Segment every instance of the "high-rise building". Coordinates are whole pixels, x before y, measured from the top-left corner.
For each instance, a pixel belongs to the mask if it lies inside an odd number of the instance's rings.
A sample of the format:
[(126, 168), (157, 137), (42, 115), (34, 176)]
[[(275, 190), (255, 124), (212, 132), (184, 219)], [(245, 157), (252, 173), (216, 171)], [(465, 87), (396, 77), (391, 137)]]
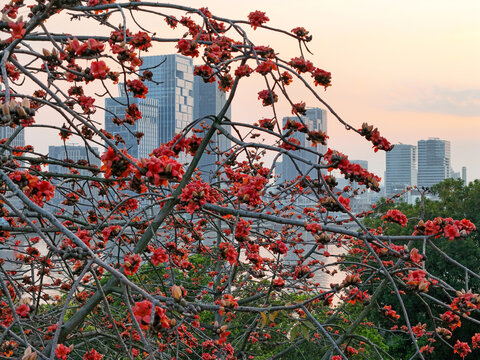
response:
[(165, 143), (171, 140), (175, 134), (180, 132), (193, 121), (193, 108), (194, 104), (193, 89), (194, 78), (193, 71), (193, 63), (192, 59), (176, 54), (160, 55), (142, 57), (143, 61), (140, 71), (148, 70), (153, 73), (153, 82), (145, 82), (149, 89), (147, 97), (158, 100), (159, 114), (158, 122), (159, 124), (159, 131), (158, 135), (159, 143)]
[[(94, 147), (93, 146), (92, 151), (88, 150), (85, 146), (79, 145), (62, 145), (60, 146), (49, 146), (49, 157), (53, 159), (62, 161), (67, 159), (76, 163), (80, 160), (87, 160), (89, 164), (99, 167), (101, 166), (101, 161), (99, 155), (98, 148)], [(49, 164), (49, 172), (59, 173), (62, 174), (70, 172), (68, 168), (60, 165), (54, 164)], [(78, 173), (85, 175), (91, 175), (90, 171), (81, 169)]]
[[(283, 155), (281, 169), (280, 173), (282, 182), (291, 181), (301, 174), (306, 175), (312, 166), (295, 160), (295, 162), (287, 155)], [(301, 117), (306, 127), (311, 131), (321, 131), (325, 133), (327, 132), (327, 111), (319, 108), (311, 108), (307, 110), (306, 115)], [(298, 131), (289, 136), (295, 138), (300, 141), (301, 146), (315, 151), (319, 153), (326, 153), (326, 146), (320, 144), (313, 148), (311, 142), (307, 138), (307, 134)], [(318, 155), (315, 154), (306, 150), (298, 150), (291, 153), (315, 164), (318, 163)], [(283, 125), (285, 125), (289, 118), (285, 117), (283, 120)], [(310, 176), (314, 176), (314, 173), (310, 172)]]
[[(159, 130), (160, 126), (159, 115), (160, 109), (158, 100), (150, 98), (140, 99), (131, 97), (127, 99), (123, 90), (123, 84), (119, 85), (121, 96), (116, 98), (107, 98), (105, 104), (105, 129), (112, 134), (118, 135), (124, 140), (125, 144), (119, 144), (120, 148), (124, 147), (132, 157), (139, 159), (147, 157), (153, 150), (159, 146)], [(125, 119), (126, 111), (128, 102), (137, 104), (138, 110), (142, 113), (142, 117), (133, 124), (125, 124), (119, 125), (113, 122), (114, 118)], [(139, 139), (134, 135), (141, 132), (144, 135)]]
[(399, 144), (395, 144), (394, 148), (390, 151), (386, 152), (386, 169), (385, 176), (386, 196), (391, 196), (401, 192), (406, 188), (416, 185), (417, 181), (417, 149), (415, 145)]
[(438, 183), (450, 177), (451, 163), (450, 142), (445, 140), (441, 140), (438, 138), (430, 138), (427, 140), (419, 140), (418, 143), (418, 181), (417, 179), (418, 186), (429, 187)]
[[(149, 88), (145, 99), (140, 99), (129, 96), (128, 101), (123, 84), (119, 85), (120, 97), (106, 100), (105, 129), (113, 134), (121, 136), (125, 142), (125, 148), (129, 149), (129, 154), (136, 158), (145, 157), (161, 144), (169, 141), (178, 133), (193, 121), (193, 66), (192, 59), (176, 54), (160, 55), (142, 57), (143, 63), (140, 69), (141, 73), (146, 70), (153, 72), (152, 81), (146, 81), (145, 85)], [(128, 102), (137, 104), (139, 110), (142, 114), (142, 118), (136, 121), (134, 125), (116, 125), (111, 121), (116, 117), (121, 119), (125, 117), (125, 111)], [(135, 135), (138, 132), (144, 134), (139, 141)]]
[[(195, 76), (194, 81), (194, 90), (193, 95), (194, 99), (193, 118), (198, 119), (204, 118), (199, 124), (203, 122), (210, 127), (214, 119), (209, 116), (218, 114), (226, 103), (226, 94), (218, 89), (218, 83), (205, 83), (201, 77)], [(197, 166), (202, 173), (204, 180), (210, 180), (215, 176), (217, 156), (217, 152), (223, 153), (231, 148), (231, 143), (229, 139), (223, 135), (217, 133), (216, 131), (207, 149), (203, 155)], [(231, 119), (231, 108), (229, 108), (226, 114), (227, 119)], [(230, 134), (230, 128), (228, 125), (225, 129)]]
[(462, 168), (462, 177), (461, 177), (464, 183), (464, 185), (467, 185), (467, 169), (464, 165)]
[[(25, 145), (24, 135), (25, 129), (21, 131), (20, 131), (15, 138), (11, 143), (10, 146), (15, 147), (24, 147)], [(2, 139), (9, 138), (14, 132), (16, 130), (10, 127), (3, 126), (1, 127), (0, 128), (0, 139)]]

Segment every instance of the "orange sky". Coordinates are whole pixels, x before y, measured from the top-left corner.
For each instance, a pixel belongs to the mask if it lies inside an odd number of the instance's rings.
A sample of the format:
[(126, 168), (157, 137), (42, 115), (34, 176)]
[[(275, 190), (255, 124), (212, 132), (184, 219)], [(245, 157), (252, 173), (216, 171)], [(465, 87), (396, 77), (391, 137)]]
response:
[[(455, 172), (467, 165), (469, 181), (480, 177), (478, 162), (480, 155), (480, 45), (480, 1), (466, 0), (456, 2), (440, 0), (407, 1), (395, 2), (380, 0), (349, 1), (303, 0), (294, 2), (285, 0), (266, 0), (262, 2), (249, 0), (237, 1), (171, 1), (190, 6), (207, 6), (216, 15), (245, 20), (249, 12), (255, 10), (265, 11), (270, 19), (269, 25), (282, 28), (288, 31), (297, 26), (304, 26), (314, 36), (310, 46), (313, 53), (309, 58), (316, 66), (332, 72), (333, 84), (326, 92), (318, 88), (321, 95), (348, 122), (359, 128), (364, 121), (373, 124), (393, 143), (400, 142), (414, 145), (419, 140), (434, 136), (451, 141), (452, 163)], [(368, 143), (345, 131), (330, 115), (329, 120), (330, 146), (347, 154), (352, 159), (368, 159), (370, 169), (384, 178), (385, 153), (375, 154)], [(264, 116), (269, 116), (256, 99), (258, 91), (264, 88), (260, 78), (245, 83), (233, 106), (233, 118), (237, 121), (253, 122)], [(279, 35), (262, 30), (248, 32), (255, 43), (272, 46), (285, 60), (298, 55), (297, 44)], [(309, 97), (305, 98), (294, 89), (293, 94), (311, 106), (319, 106)], [(171, 53), (175, 50), (169, 45), (148, 54)], [(158, 20), (144, 20), (143, 25), (154, 30)], [(74, 23), (69, 25), (70, 31), (84, 31), (85, 27)], [(289, 115), (289, 106), (280, 107), (280, 116)], [(173, 36), (162, 27), (158, 36)], [(60, 24), (46, 24), (54, 27)]]

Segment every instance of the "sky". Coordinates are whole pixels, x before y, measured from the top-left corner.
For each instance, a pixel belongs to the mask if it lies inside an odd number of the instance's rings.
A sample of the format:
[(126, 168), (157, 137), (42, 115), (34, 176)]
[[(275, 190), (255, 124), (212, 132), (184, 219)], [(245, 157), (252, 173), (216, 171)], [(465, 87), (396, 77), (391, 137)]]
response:
[[(356, 128), (360, 128), (363, 121), (375, 125), (391, 143), (416, 144), (418, 140), (433, 137), (451, 141), (452, 167), (458, 172), (465, 165), (469, 182), (480, 177), (480, 76), (479, 66), (480, 62), (480, 2), (465, 0), (458, 2), (434, 0), (392, 2), (381, 0), (347, 1), (305, 0), (294, 2), (285, 0), (233, 1), (216, 0), (212, 1), (177, 1), (173, 3), (191, 6), (207, 6), (217, 16), (246, 20), (248, 13), (255, 10), (265, 11), (270, 20), (268, 25), (288, 30), (303, 25), (314, 36), (309, 46), (313, 54), (306, 57), (317, 66), (332, 73), (332, 86), (325, 90), (317, 88), (321, 97), (330, 104), (343, 119)], [(371, 145), (359, 136), (348, 131), (329, 114), (328, 122), (329, 146), (346, 154), (352, 160), (361, 159), (369, 161), (369, 170), (384, 178), (385, 152), (374, 153)], [(261, 78), (245, 80), (233, 105), (232, 116), (235, 121), (253, 122), (270, 115), (267, 109), (262, 108), (257, 99), (257, 92), (265, 88)], [(249, 37), (258, 45), (270, 45), (286, 60), (299, 55), (298, 45), (295, 40), (261, 29), (254, 31), (247, 26)], [(306, 101), (307, 106), (315, 107), (320, 105), (298, 88), (292, 87), (292, 94), (295, 99)], [(154, 48), (148, 55), (175, 52), (172, 45)], [(157, 20), (146, 18), (142, 24), (151, 29), (159, 26)], [(290, 115), (290, 107), (279, 105), (279, 117)], [(82, 33), (87, 27), (74, 24), (68, 27)], [(165, 28), (159, 28), (157, 36), (164, 35)], [(62, 24), (46, 24), (54, 27)]]

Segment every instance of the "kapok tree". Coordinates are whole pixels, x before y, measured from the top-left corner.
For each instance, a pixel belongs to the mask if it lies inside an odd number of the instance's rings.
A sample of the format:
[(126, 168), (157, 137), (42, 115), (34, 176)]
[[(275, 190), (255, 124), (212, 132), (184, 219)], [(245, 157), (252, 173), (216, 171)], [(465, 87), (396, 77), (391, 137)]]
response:
[[(446, 342), (462, 359), (477, 347), (480, 335), (449, 344), (449, 335), (465, 321), (478, 322), (479, 295), (471, 288), (457, 289), (429, 274), (426, 248), (435, 248), (435, 238), (448, 237), (453, 245), (476, 229), (470, 221), (442, 218), (419, 223), (411, 236), (384, 236), (382, 228), (364, 228), (357, 214), (352, 214), (349, 203), (355, 192), (348, 189), (338, 192), (332, 171), (337, 168), (347, 179), (378, 192), (380, 178), (348, 160), (347, 156), (335, 150), (321, 151), (317, 144), (327, 144), (327, 134), (308, 128), (303, 119), (307, 103), (289, 95), (289, 85), (295, 81), (317, 100), (308, 106), (323, 106), (355, 136), (363, 136), (376, 150), (391, 150), (391, 145), (372, 125), (364, 124), (358, 130), (340, 117), (316, 92), (331, 87), (331, 74), (309, 62), (307, 44), (313, 37), (302, 26), (289, 31), (269, 27), (267, 14), (253, 10), (244, 21), (214, 16), (208, 9), (147, 2), (117, 2), (110, 0), (13, 0), (3, 6), (1, 22), (1, 127), (8, 136), (1, 141), (0, 210), (2, 217), (0, 247), (14, 256), (5, 256), (0, 262), (0, 356), (27, 359), (251, 359), (261, 356), (279, 358), (305, 343), (316, 348), (316, 359), (389, 358), (380, 344), (362, 335), (361, 329), (376, 329), (367, 316), (377, 309), (398, 325), (391, 329), (410, 339), (420, 360), (434, 354), (436, 342)], [(112, 97), (119, 80), (126, 92), (125, 116), (113, 118), (118, 127), (127, 127), (143, 117), (134, 99), (144, 97), (152, 86), (164, 86), (150, 81), (151, 71), (140, 71), (142, 55), (157, 43), (171, 43), (178, 53), (196, 60), (195, 74), (207, 82), (215, 82), (228, 96), (224, 107), (217, 113), (195, 121), (168, 142), (157, 147), (147, 158), (133, 159), (120, 136), (106, 132), (94, 114), (103, 115), (102, 98)], [(40, 154), (33, 146), (14, 146), (25, 131), (34, 134), (44, 128), (50, 129), (55, 135), (81, 143), (92, 157), (77, 161)], [(236, 122), (226, 116), (238, 88), (247, 76), (263, 78), (265, 85), (255, 96), (262, 105), (271, 110), (271, 117)], [(299, 44), (298, 53), (284, 59), (271, 47), (251, 42), (247, 32), (260, 29)], [(419, 298), (429, 315), (428, 323), (412, 324), (401, 299), (406, 296)], [(217, 153), (215, 182), (205, 183), (199, 175), (198, 163), (207, 151)], [(295, 180), (280, 184), (274, 170), (280, 155), (294, 163), (300, 172)], [(84, 33), (68, 34), (49, 30), (71, 19), (89, 23)], [(393, 292), (401, 305), (398, 309), (375, 301), (383, 291)], [(284, 101), (292, 108), (292, 117), (283, 127), (276, 109)], [(226, 136), (234, 144), (229, 151), (220, 151), (210, 140)], [(383, 219), (403, 225), (408, 219), (392, 209)], [(165, 29), (148, 29), (143, 26), (145, 17), (158, 19)], [(479, 276), (451, 258), (444, 259), (465, 270), (466, 278)], [(304, 148), (294, 136), (301, 132), (313, 146)], [(337, 284), (323, 275), (338, 271), (344, 269)], [(299, 155), (300, 150), (316, 155), (315, 163)], [(341, 248), (337, 255), (330, 255), (325, 246)], [(57, 165), (60, 170), (49, 172), (47, 165)], [(101, 158), (101, 167), (95, 166), (95, 157)], [(344, 226), (353, 222), (359, 230)], [(141, 141), (143, 134), (131, 133)], [(92, 148), (102, 148), (98, 156)]]

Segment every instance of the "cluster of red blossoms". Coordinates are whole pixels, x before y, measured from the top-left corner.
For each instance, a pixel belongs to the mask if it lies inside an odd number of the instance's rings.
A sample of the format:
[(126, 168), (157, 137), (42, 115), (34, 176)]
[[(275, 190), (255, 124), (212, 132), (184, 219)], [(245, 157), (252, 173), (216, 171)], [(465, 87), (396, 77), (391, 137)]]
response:
[(191, 182), (183, 189), (181, 197), (182, 207), (184, 208), (191, 214), (202, 206), (207, 203), (215, 203), (221, 200), (221, 198), (217, 190), (212, 189), (210, 185), (200, 180), (196, 180)]
[(407, 217), (399, 210), (395, 209), (391, 209), (387, 211), (387, 212), (382, 218), (382, 220), (388, 221), (400, 224), (403, 228), (406, 226), (408, 222)]
[(128, 177), (131, 173), (135, 171), (135, 168), (126, 158), (134, 160), (125, 150), (122, 150), (123, 156), (116, 152), (113, 148), (109, 147), (105, 153), (101, 157), (103, 164), (100, 170), (105, 173), (105, 178), (107, 179), (113, 176), (119, 178), (124, 178)]
[(47, 201), (53, 198), (55, 191), (55, 187), (49, 182), (44, 180), (40, 180), (37, 176), (32, 176), (28, 171), (15, 171), (9, 175), (10, 179), (34, 202), (39, 206), (43, 206), (43, 200)]
[[(152, 310), (153, 306), (151, 302), (146, 300), (140, 302), (136, 302), (132, 309), (135, 318), (143, 330), (146, 330), (152, 322)], [(156, 306), (154, 313), (154, 322), (158, 324), (163, 328), (170, 328), (171, 321), (166, 315), (166, 309)]]
[(420, 292), (427, 292), (429, 287), (429, 286), (433, 283), (427, 280), (426, 279), (426, 275), (425, 271), (419, 269), (414, 271), (410, 270), (407, 277), (405, 278), (407, 287), (412, 290)]
[(338, 168), (342, 173), (347, 180), (357, 181), (360, 185), (364, 185), (374, 191), (380, 191), (379, 184), (381, 179), (377, 176), (371, 173), (364, 169), (358, 164), (354, 164), (349, 161), (347, 156), (339, 152), (328, 149), (324, 156), (325, 161), (326, 161), (330, 168)]
[(149, 158), (144, 158), (137, 162), (137, 166), (143, 170), (137, 171), (135, 175), (137, 179), (140, 179), (142, 175), (145, 175), (150, 182), (156, 186), (167, 186), (169, 181), (181, 181), (183, 176), (184, 171), (181, 164), (173, 158), (163, 155), (159, 157), (153, 156)]
[(363, 123), (361, 129), (359, 129), (361, 135), (363, 136), (373, 144), (374, 150), (376, 152), (379, 150), (389, 151), (393, 149), (394, 146), (390, 144), (390, 142), (385, 138), (381, 136), (377, 128), (374, 128), (373, 125), (368, 125), (367, 123)]
[(433, 220), (429, 220), (425, 222), (421, 220), (415, 227), (414, 235), (435, 235), (435, 237), (439, 237), (443, 235), (446, 238), (452, 240), (460, 237), (464, 237), (477, 229), (471, 221), (465, 219), (459, 220), (454, 220), (451, 218), (444, 218), (438, 217)]
[(264, 176), (258, 175), (254, 176), (247, 174), (243, 174), (236, 172), (234, 172), (231, 168), (227, 167), (226, 170), (227, 177), (232, 180), (234, 180), (232, 187), (233, 192), (240, 202), (250, 204), (248, 205), (255, 206), (261, 204), (262, 202), (261, 196), (263, 195), (265, 185), (267, 180)]
[(269, 19), (266, 15), (265, 12), (259, 11), (253, 11), (255, 12), (251, 12), (248, 16), (248, 19), (250, 23), (254, 30), (255, 29), (261, 26), (265, 23), (269, 21)]
[(306, 60), (302, 57), (296, 57), (292, 58), (288, 64), (296, 70), (299, 74), (308, 72), (313, 76), (314, 82), (316, 86), (320, 85), (324, 87), (325, 89), (331, 85), (331, 73), (321, 69), (314, 67), (312, 61)]

